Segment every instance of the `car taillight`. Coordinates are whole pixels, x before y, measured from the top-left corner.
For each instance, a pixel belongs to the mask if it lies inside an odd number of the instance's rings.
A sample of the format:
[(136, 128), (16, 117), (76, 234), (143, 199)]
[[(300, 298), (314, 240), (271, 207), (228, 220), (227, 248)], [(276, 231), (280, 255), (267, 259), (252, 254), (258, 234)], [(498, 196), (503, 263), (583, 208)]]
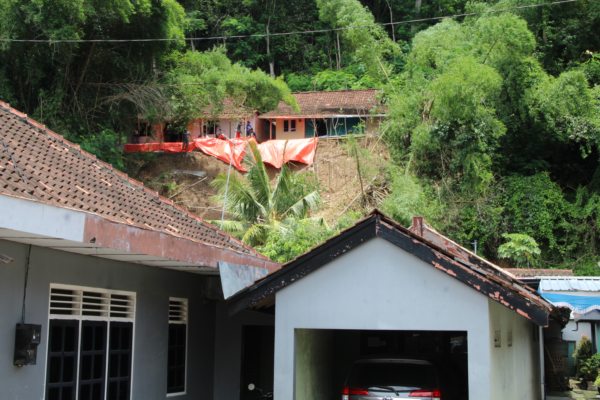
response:
[(441, 391), (438, 389), (434, 389), (432, 390), (418, 390), (412, 391), (409, 393), (409, 397), (420, 397), (431, 398), (434, 400), (441, 400)]
[(342, 395), (368, 395), (369, 393), (367, 389), (357, 388), (344, 387), (342, 391)]

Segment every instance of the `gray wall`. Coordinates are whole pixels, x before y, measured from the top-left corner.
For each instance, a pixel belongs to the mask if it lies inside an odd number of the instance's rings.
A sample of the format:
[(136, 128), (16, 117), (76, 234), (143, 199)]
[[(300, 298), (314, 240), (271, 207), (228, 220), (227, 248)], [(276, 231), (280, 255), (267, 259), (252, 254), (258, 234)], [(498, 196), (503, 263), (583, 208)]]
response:
[[(297, 329), (295, 335), (295, 372), (296, 376), (294, 392), (295, 392), (294, 400), (327, 400), (338, 397), (330, 390), (332, 385), (333, 367), (334, 364), (331, 356), (333, 345), (333, 331)], [(310, 365), (310, 369), (305, 367)]]
[(491, 379), (491, 395), (490, 399), (495, 400), (509, 399), (514, 400), (540, 399), (541, 391), (539, 357), (539, 339), (537, 339), (537, 328), (529, 321), (494, 301), (489, 300), (490, 320), (490, 330), (493, 335), (496, 331), (500, 332), (500, 340), (499, 347), (494, 346), (494, 341), (490, 341), (491, 363), (492, 370)]
[(42, 324), (42, 342), (38, 349), (37, 365), (18, 368), (12, 365), (14, 342), (15, 323), (20, 322), (25, 265), (29, 246), (0, 240), (0, 252), (15, 259), (11, 264), (0, 264), (0, 398), (15, 400), (43, 399), (48, 321), (49, 283), (56, 283), (77, 285), (136, 292), (137, 311), (135, 321), (133, 399), (153, 400), (166, 398), (166, 376), (169, 297), (183, 297), (189, 300), (187, 395), (177, 396), (176, 399), (209, 399), (213, 396), (215, 303), (204, 299), (205, 279), (216, 279), (188, 273), (178, 272), (79, 255), (32, 246), (25, 318), (26, 322)]
[(220, 302), (216, 307), (216, 325), (215, 352), (214, 395), (214, 400), (227, 400), (240, 398), (240, 386), (242, 362), (242, 330), (245, 325), (259, 325), (274, 326), (274, 316), (272, 315), (250, 311), (244, 311), (234, 315), (230, 315), (226, 304)]

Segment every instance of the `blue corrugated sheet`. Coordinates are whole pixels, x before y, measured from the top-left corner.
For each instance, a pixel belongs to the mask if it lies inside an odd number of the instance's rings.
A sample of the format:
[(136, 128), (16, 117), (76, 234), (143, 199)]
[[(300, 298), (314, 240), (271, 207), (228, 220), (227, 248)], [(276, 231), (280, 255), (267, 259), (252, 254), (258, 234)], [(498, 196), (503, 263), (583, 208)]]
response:
[(540, 280), (539, 289), (540, 292), (553, 291), (573, 291), (600, 292), (600, 278), (592, 277), (571, 277), (567, 278), (545, 278)]

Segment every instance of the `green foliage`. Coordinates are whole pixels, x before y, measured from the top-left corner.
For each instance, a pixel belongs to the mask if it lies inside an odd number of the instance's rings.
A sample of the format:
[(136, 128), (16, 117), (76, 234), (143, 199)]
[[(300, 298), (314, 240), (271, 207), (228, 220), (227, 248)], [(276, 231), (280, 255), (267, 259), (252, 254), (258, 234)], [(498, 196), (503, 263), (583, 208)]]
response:
[(292, 73), (285, 75), (285, 80), (288, 86), (292, 92), (311, 91), (314, 89), (313, 84), (313, 78), (309, 75), (305, 74)]
[(333, 28), (345, 28), (338, 32), (344, 44), (344, 51), (349, 53), (345, 57), (350, 63), (362, 65), (367, 76), (377, 82), (386, 82), (393, 71), (393, 60), (400, 55), (400, 49), (396, 43), (392, 41), (383, 29), (375, 21), (372, 13), (357, 0), (316, 0), (320, 19)]
[(397, 168), (391, 168), (389, 172), (391, 183), (391, 194), (386, 198), (381, 207), (384, 212), (405, 226), (410, 226), (413, 216), (423, 216), (429, 223), (436, 224), (440, 221), (444, 210), (443, 206), (432, 189), (424, 185), (414, 176), (404, 173)]
[(597, 257), (588, 257), (583, 259), (579, 259), (574, 263), (568, 263), (560, 267), (562, 268), (572, 268), (575, 276), (600, 276), (600, 266)]
[(125, 170), (125, 166), (122, 149), (122, 145), (125, 141), (125, 137), (111, 130), (104, 130), (97, 134), (70, 138), (68, 138), (80, 144), (82, 149), (95, 155), (100, 159), (112, 165), (120, 170)]
[(378, 88), (382, 84), (368, 75), (364, 75), (364, 71), (360, 68), (348, 68), (340, 70), (325, 70), (321, 71), (315, 75), (312, 81), (312, 84), (315, 90), (327, 91), (336, 90), (347, 90), (351, 89), (356, 90), (361, 89)]
[(600, 354), (596, 353), (586, 360), (581, 364), (577, 374), (578, 378), (582, 379), (585, 381), (593, 382), (597, 379), (600, 366)]
[(460, 182), (468, 190), (482, 193), (490, 186), (499, 167), (534, 163), (547, 155), (538, 151), (540, 143), (565, 143), (580, 148), (580, 157), (586, 157), (597, 143), (599, 122), (597, 115), (598, 103), (582, 72), (568, 71), (555, 78), (545, 73), (534, 59), (535, 41), (524, 20), (512, 14), (490, 15), (470, 19), (465, 22), (444, 21), (416, 35), (408, 57), (405, 72), (388, 87), (391, 117), (385, 128), (386, 135), (395, 149), (396, 157), (410, 154), (419, 173), (435, 179), (450, 178)]
[(580, 373), (581, 368), (587, 360), (591, 358), (593, 354), (593, 347), (592, 343), (588, 337), (584, 335), (582, 337), (573, 354), (575, 361), (575, 365), (578, 377)]
[(570, 206), (564, 197), (561, 188), (551, 180), (547, 174), (543, 173), (531, 176), (514, 176), (506, 178), (503, 182), (503, 195), (500, 200), (503, 205), (503, 228), (509, 232), (520, 232), (532, 237), (549, 253), (558, 257), (570, 250), (571, 242), (564, 240), (571, 227), (569, 214)]
[(573, 355), (575, 359), (576, 375), (578, 379), (582, 379), (586, 381), (594, 381), (598, 374), (598, 370), (600, 367), (600, 354), (594, 354), (592, 342), (590, 340), (587, 336), (582, 336), (582, 337)]
[(515, 233), (506, 233), (501, 236), (508, 241), (498, 248), (498, 257), (515, 262), (517, 267), (527, 266), (528, 267), (537, 266), (541, 252), (537, 243), (531, 236), (525, 234)]
[(581, 64), (581, 68), (589, 82), (593, 85), (600, 85), (600, 54), (591, 52), (589, 50), (585, 52), (590, 58)]
[(285, 263), (306, 252), (335, 234), (335, 231), (331, 229), (321, 219), (291, 219), (281, 224), (279, 229), (269, 231), (264, 245), (256, 248), (258, 251), (275, 261)]
[(231, 63), (225, 53), (224, 48), (220, 47), (210, 51), (202, 52), (190, 51), (183, 53), (173, 53), (169, 58), (168, 62), (171, 66), (167, 77), (167, 84), (169, 89), (167, 98), (171, 105), (171, 115), (161, 116), (166, 120), (174, 120), (186, 121), (203, 116), (208, 107), (215, 116), (221, 111), (224, 99), (229, 99), (239, 106), (245, 107), (251, 110), (264, 111), (274, 109), (281, 100), (296, 107), (295, 100), (285, 82), (280, 79), (275, 79), (260, 71), (254, 71), (240, 65)]
[[(145, 44), (127, 45), (120, 43), (84, 43), (38, 44), (7, 42), (0, 45), (0, 96), (5, 100), (10, 100), (13, 106), (35, 117), (52, 128), (96, 152), (100, 158), (114, 162), (116, 167), (124, 168), (120, 156), (114, 146), (122, 144), (121, 136), (133, 129), (137, 112), (130, 104), (122, 103), (116, 104), (108, 99), (123, 91), (124, 86), (147, 80), (157, 72), (157, 62), (164, 54), (182, 45), (184, 40), (169, 42), (150, 42)], [(19, 39), (125, 39), (164, 38), (183, 39), (184, 10), (175, 0), (113, 0), (109, 1), (75, 0), (26, 0), (20, 1), (0, 0), (0, 37)]]
[(311, 183), (305, 176), (291, 172), (286, 165), (283, 166), (273, 184), (271, 184), (268, 174), (255, 142), (251, 141), (248, 143), (250, 168), (246, 176), (242, 178), (236, 174), (231, 174), (228, 181), (226, 174), (221, 174), (210, 184), (219, 190), (218, 199), (224, 205), (225, 209), (234, 219), (226, 221), (212, 221), (223, 229), (241, 237), (244, 242), (256, 246), (265, 245), (271, 231), (279, 231), (283, 223), (289, 224), (293, 220), (301, 220), (309, 217), (311, 211), (315, 210), (319, 204), (320, 197), (315, 184)]

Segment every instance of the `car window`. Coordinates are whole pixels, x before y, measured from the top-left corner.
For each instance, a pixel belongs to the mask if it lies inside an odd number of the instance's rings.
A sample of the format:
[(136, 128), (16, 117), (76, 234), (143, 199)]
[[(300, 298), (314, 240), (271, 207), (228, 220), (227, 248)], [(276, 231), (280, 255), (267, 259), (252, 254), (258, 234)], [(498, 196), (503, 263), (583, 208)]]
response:
[(436, 386), (437, 382), (435, 371), (432, 365), (428, 365), (393, 363), (357, 363), (352, 368), (347, 384), (351, 387), (361, 387), (365, 388), (373, 386), (389, 386), (402, 387), (425, 388), (432, 388)]

